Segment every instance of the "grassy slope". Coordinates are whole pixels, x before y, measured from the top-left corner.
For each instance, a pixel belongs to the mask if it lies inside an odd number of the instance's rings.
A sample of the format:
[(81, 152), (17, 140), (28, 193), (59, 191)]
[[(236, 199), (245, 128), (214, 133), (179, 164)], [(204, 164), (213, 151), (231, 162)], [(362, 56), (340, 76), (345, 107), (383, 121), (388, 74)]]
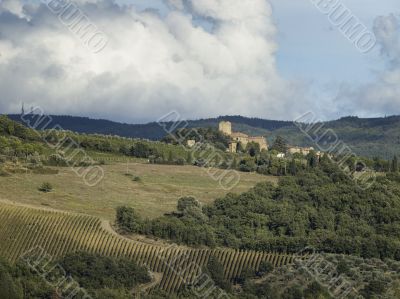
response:
[[(117, 164), (103, 165), (105, 176), (101, 183), (94, 187), (89, 187), (69, 168), (59, 168), (59, 174), (55, 175), (23, 174), (14, 174), (9, 177), (0, 177), (0, 183), (1, 189), (0, 198), (27, 204), (52, 207), (57, 209), (78, 212), (82, 212), (105, 219), (112, 220), (115, 215), (115, 207), (122, 205), (134, 206), (144, 217), (157, 217), (166, 212), (175, 211), (177, 199), (182, 196), (193, 196), (206, 204), (226, 194), (225, 190), (220, 187), (218, 183), (208, 176), (205, 169), (191, 166), (180, 166), (154, 165), (139, 163), (115, 163)], [(268, 180), (276, 182), (276, 178), (263, 176), (258, 174), (240, 173), (241, 177), (239, 185), (231, 191), (236, 192), (242, 192), (252, 187), (258, 182)], [(45, 181), (53, 185), (54, 191), (47, 194), (38, 191), (38, 187)], [(134, 182), (132, 178), (139, 175), (141, 182)]]

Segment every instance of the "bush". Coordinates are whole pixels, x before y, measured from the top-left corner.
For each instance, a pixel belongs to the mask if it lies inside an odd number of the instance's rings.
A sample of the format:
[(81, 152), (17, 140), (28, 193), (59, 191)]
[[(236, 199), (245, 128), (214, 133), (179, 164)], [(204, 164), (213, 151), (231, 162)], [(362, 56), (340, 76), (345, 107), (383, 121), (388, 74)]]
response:
[(155, 150), (150, 147), (147, 143), (141, 142), (139, 142), (132, 146), (130, 150), (130, 155), (139, 158), (148, 158), (152, 155), (155, 155)]
[(143, 180), (138, 176), (137, 176), (133, 178), (133, 181), (137, 182), (141, 182)]
[(53, 189), (52, 185), (48, 182), (44, 182), (38, 189), (39, 191), (47, 193), (52, 191)]
[(68, 165), (68, 164), (65, 158), (58, 154), (53, 154), (49, 156), (47, 163), (52, 166), (57, 166), (64, 167)]
[(141, 218), (136, 212), (133, 208), (124, 206), (117, 208), (116, 218), (116, 222), (119, 228), (126, 232), (131, 233), (135, 233), (139, 232), (142, 223), (142, 219)]
[(229, 281), (225, 279), (224, 274), (224, 268), (222, 264), (220, 262), (215, 256), (211, 256), (206, 266), (205, 272), (208, 272), (215, 284), (222, 289), (226, 291), (230, 291), (231, 289), (231, 285)]
[(15, 281), (13, 279), (6, 269), (1, 264), (0, 269), (0, 298), (9, 299), (16, 299), (23, 298), (23, 293), (21, 285)]
[(196, 208), (201, 209), (201, 205), (199, 201), (193, 197), (183, 197), (178, 200), (177, 209), (178, 211), (183, 212), (189, 209)]
[(261, 277), (271, 272), (274, 268), (272, 264), (270, 262), (266, 261), (262, 261), (260, 264), (259, 269), (257, 272), (257, 276)]
[(69, 254), (61, 260), (60, 264), (65, 270), (67, 275), (71, 275), (84, 289), (95, 289), (95, 290), (107, 288), (113, 289), (128, 288), (130, 289), (136, 285), (149, 282), (151, 279), (146, 268), (138, 265), (135, 261), (130, 260), (126, 258), (121, 258), (105, 257), (95, 254), (91, 254), (83, 252), (76, 252), (78, 253)]

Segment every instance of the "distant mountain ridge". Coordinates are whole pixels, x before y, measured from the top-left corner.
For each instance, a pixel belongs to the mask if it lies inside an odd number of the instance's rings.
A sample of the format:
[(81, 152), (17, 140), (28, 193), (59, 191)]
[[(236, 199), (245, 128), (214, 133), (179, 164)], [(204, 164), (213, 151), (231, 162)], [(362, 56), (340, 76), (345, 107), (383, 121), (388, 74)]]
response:
[[(154, 140), (160, 140), (167, 134), (161, 125), (155, 122), (151, 122), (146, 124), (133, 124), (121, 123), (103, 119), (92, 119), (87, 117), (83, 117), (64, 115), (50, 115), (52, 122), (47, 126), (50, 128), (57, 125), (66, 130), (69, 130), (80, 133), (91, 133), (119, 135), (124, 137), (139, 138)], [(277, 129), (293, 125), (293, 123), (288, 121), (282, 121), (266, 120), (255, 118), (248, 118), (240, 116), (223, 116), (216, 118), (193, 120), (188, 120), (189, 127), (218, 127), (218, 123), (223, 120), (231, 121), (235, 126), (244, 127), (250, 134), (260, 128), (262, 133), (265, 130), (271, 131)], [(13, 120), (21, 122), (21, 116), (18, 114), (9, 114), (8, 116)], [(182, 123), (178, 128), (183, 127), (185, 123)]]
[[(388, 159), (395, 155), (400, 155), (400, 116), (393, 116), (378, 118), (361, 118), (350, 116), (336, 120), (325, 122), (321, 124), (325, 130), (332, 129), (337, 135), (340, 140), (351, 147), (356, 154), (371, 157), (377, 156), (383, 158)], [(51, 115), (52, 123), (47, 126), (51, 127), (58, 125), (64, 129), (80, 133), (94, 134), (117, 135), (125, 137), (158, 140), (162, 139), (166, 134), (162, 126), (155, 122), (144, 124), (129, 124), (100, 119), (92, 119), (87, 117), (83, 117)], [(291, 121), (268, 120), (257, 118), (251, 118), (240, 116), (222, 116), (217, 118), (213, 118), (187, 121), (189, 127), (217, 127), (219, 122), (223, 120), (232, 122), (234, 130), (251, 135), (265, 135), (270, 142), (278, 135), (283, 136), (290, 144), (304, 146), (313, 146), (319, 148), (306, 135), (299, 130), (295, 124)], [(20, 115), (14, 114), (8, 116), (13, 120), (21, 122)], [(182, 127), (185, 124), (181, 124), (178, 128)]]

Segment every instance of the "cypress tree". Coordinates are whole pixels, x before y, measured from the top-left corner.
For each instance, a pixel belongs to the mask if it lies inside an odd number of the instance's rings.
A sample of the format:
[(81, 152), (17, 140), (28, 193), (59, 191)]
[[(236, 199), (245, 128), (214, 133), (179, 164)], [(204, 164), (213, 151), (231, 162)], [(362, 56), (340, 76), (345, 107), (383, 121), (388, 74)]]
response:
[(395, 155), (392, 161), (391, 171), (394, 172), (398, 172), (399, 168), (398, 167), (398, 159), (396, 155)]

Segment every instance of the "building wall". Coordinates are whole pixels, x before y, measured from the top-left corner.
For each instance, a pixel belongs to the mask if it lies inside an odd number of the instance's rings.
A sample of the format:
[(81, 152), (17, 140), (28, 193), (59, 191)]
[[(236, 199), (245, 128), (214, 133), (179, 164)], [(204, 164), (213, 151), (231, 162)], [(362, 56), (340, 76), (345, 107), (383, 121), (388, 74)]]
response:
[[(232, 132), (232, 126), (231, 122), (225, 121), (223, 121), (219, 123), (219, 131), (231, 137), (235, 142), (237, 148), (237, 143), (241, 143), (243, 147), (246, 147), (249, 142), (254, 142), (259, 144), (261, 150), (266, 149), (267, 151), (268, 147), (268, 144), (265, 138), (261, 136), (255, 137), (250, 137), (247, 135), (243, 133), (237, 132)], [(230, 145), (229, 151), (231, 151), (232, 152)], [(235, 149), (233, 152), (236, 152), (236, 148)]]
[(227, 121), (223, 121), (219, 123), (219, 131), (225, 134), (226, 135), (231, 136), (232, 134), (232, 126), (231, 122)]
[(233, 142), (229, 144), (229, 152), (234, 153), (238, 152), (237, 151), (237, 143), (235, 142)]
[(195, 146), (196, 142), (195, 140), (187, 140), (187, 146), (191, 148), (191, 147)]
[(249, 137), (248, 140), (248, 142), (254, 142), (260, 145), (260, 150), (264, 150), (263, 149), (267, 150), (268, 148), (268, 144), (265, 138), (263, 137)]

